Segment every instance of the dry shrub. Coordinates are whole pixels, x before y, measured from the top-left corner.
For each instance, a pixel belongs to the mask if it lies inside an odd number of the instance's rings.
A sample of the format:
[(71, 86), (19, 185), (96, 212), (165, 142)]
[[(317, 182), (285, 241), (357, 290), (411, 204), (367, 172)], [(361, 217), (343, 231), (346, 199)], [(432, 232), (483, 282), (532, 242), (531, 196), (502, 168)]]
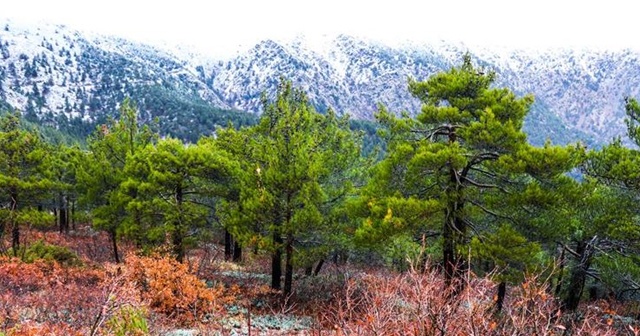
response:
[(232, 301), (232, 297), (225, 295), (224, 287), (221, 286), (210, 288), (190, 271), (188, 265), (176, 261), (172, 258), (159, 256), (145, 257), (131, 255), (126, 258), (126, 276), (128, 280), (135, 284), (136, 289), (140, 292), (141, 298), (156, 312), (163, 314), (177, 322), (184, 324), (201, 321), (213, 314), (221, 312), (225, 303)]
[[(88, 334), (92, 336), (100, 334), (105, 335), (114, 335), (119, 334), (118, 329), (122, 323), (127, 324), (122, 317), (127, 312), (142, 313), (135, 322), (143, 322), (146, 326), (146, 314), (142, 315), (145, 311), (145, 303), (140, 299), (140, 294), (135, 285), (127, 277), (123, 265), (111, 264), (105, 264), (105, 273), (108, 275), (100, 285), (101, 295), (101, 300), (98, 306), (99, 310), (92, 316), (93, 318)], [(134, 335), (138, 334), (129, 330), (127, 334)]]
[(496, 312), (494, 295), (498, 284), (484, 278), (478, 278), (470, 274), (464, 281), (465, 289), (455, 295), (444, 282), (441, 274), (435, 271), (420, 272), (414, 269), (402, 274), (394, 274), (379, 272), (362, 273), (348, 279), (342, 291), (336, 298), (334, 305), (324, 318), (324, 324), (333, 328), (338, 335), (628, 335), (634, 335), (635, 326), (627, 324), (615, 324), (591, 307), (583, 308), (579, 314), (563, 314), (556, 299), (549, 294), (547, 282), (534, 277), (528, 279), (521, 286), (509, 288), (502, 312)]
[(0, 258), (0, 331), (18, 334), (70, 334), (62, 332), (58, 333), (48, 332), (46, 330), (58, 328), (68, 328), (79, 330), (91, 324), (93, 318), (99, 309), (102, 298), (102, 294), (99, 288), (105, 277), (104, 271), (89, 268), (63, 267), (56, 262), (37, 260), (32, 263), (26, 263), (14, 258)]
[(14, 327), (7, 331), (7, 336), (56, 336), (60, 335), (73, 336), (83, 336), (83, 333), (64, 323), (58, 323), (46, 322), (41, 324), (36, 324), (30, 323), (23, 325), (19, 325)]

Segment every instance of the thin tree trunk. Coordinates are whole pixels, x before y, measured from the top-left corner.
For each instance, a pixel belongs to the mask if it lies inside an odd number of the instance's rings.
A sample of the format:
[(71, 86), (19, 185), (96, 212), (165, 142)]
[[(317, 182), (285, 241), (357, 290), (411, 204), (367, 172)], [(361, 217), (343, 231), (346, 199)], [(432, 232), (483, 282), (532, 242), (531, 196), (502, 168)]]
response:
[(233, 245), (233, 262), (240, 262), (242, 258), (242, 248), (234, 238)]
[(445, 281), (446, 286), (449, 287), (451, 284), (454, 276), (455, 270), (455, 252), (453, 232), (452, 224), (452, 219), (446, 214), (443, 230), (443, 261)]
[(11, 186), (10, 191), (10, 206), (11, 214), (10, 214), (12, 225), (12, 246), (14, 257), (18, 257), (18, 250), (20, 246), (20, 237), (19, 224), (16, 219), (16, 213), (18, 206), (18, 193), (17, 188)]
[(108, 231), (112, 242), (112, 246), (114, 255), (114, 259), (116, 263), (120, 263), (120, 260), (118, 251), (117, 240), (117, 236), (115, 228)]
[(68, 197), (65, 197), (64, 203), (65, 211), (65, 223), (66, 233), (68, 233), (70, 228), (70, 216), (71, 218), (70, 210), (69, 201)]
[(293, 249), (293, 238), (289, 235), (287, 239), (285, 250), (286, 254), (285, 255), (285, 274), (284, 289), (283, 294), (284, 292), (284, 297), (288, 297), (291, 293), (292, 287), (293, 265), (292, 263), (294, 250)]
[(280, 230), (282, 223), (282, 219), (281, 214), (276, 211), (275, 216), (276, 219), (274, 224), (274, 228), (272, 233), (272, 237), (274, 245), (274, 249), (272, 253), (271, 270), (271, 288), (275, 290), (281, 290), (282, 263), (282, 249), (283, 241), (281, 235)]
[(14, 257), (18, 257), (18, 251), (20, 247), (20, 234), (19, 225), (20, 224), (15, 221), (14, 220), (12, 231), (12, 248), (14, 253)]
[(590, 242), (581, 241), (577, 243), (576, 252), (578, 255), (578, 262), (573, 269), (571, 275), (567, 296), (563, 304), (563, 309), (570, 311), (574, 311), (578, 308), (583, 292), (587, 274), (587, 270), (589, 269), (593, 253), (593, 240)]
[(589, 300), (592, 301), (596, 301), (598, 298), (598, 288), (595, 286), (591, 286), (589, 289)]
[(563, 276), (565, 264), (565, 249), (563, 245), (562, 250), (560, 255), (559, 264), (559, 273), (554, 293), (556, 297), (560, 297), (563, 280)]
[(182, 228), (179, 226), (175, 228), (174, 229), (172, 236), (172, 242), (174, 246), (173, 250), (177, 261), (181, 263), (183, 262), (186, 254), (184, 246), (184, 241), (183, 237)]
[(315, 276), (317, 276), (321, 270), (323, 265), (325, 261), (325, 260), (323, 257), (318, 263), (315, 268), (313, 274)]
[(232, 258), (232, 246), (233, 242), (232, 241), (232, 237), (230, 233), (226, 228), (224, 231), (224, 252), (225, 260), (229, 262)]
[(72, 230), (76, 231), (75, 211), (75, 201), (72, 201), (71, 204), (71, 217), (70, 215)]
[[(453, 166), (452, 162), (449, 162), (449, 182), (447, 194), (449, 198), (445, 212), (445, 217), (443, 231), (443, 258), (445, 278), (445, 284), (448, 286), (455, 285), (456, 287), (453, 293), (454, 296), (464, 288), (464, 283), (461, 281), (453, 281), (461, 279), (464, 266), (462, 261), (456, 253), (456, 246), (464, 241), (466, 237), (466, 225), (463, 219), (459, 217), (464, 205), (461, 193), (463, 189), (463, 185), (461, 185), (459, 173)], [(457, 135), (454, 128), (449, 130), (448, 141), (450, 145), (457, 143)], [(460, 175), (467, 175), (464, 170)]]
[(67, 213), (65, 205), (65, 201), (64, 197), (62, 193), (60, 193), (58, 197), (58, 201), (59, 207), (58, 211), (59, 215), (59, 231), (61, 234), (66, 233), (69, 231), (67, 218)]
[(271, 280), (271, 288), (277, 290), (281, 289), (281, 285), (282, 267), (281, 263), (282, 255), (282, 240), (278, 233), (274, 233), (274, 237), (273, 238), (276, 245), (275, 249), (272, 253), (271, 272), (272, 279)]
[[(178, 218), (174, 223), (174, 230), (172, 236), (173, 243), (174, 247), (174, 253), (178, 262), (183, 263), (186, 253), (184, 243), (184, 234), (182, 224)], [(178, 209), (180, 209), (183, 201), (183, 190), (181, 185), (177, 185), (175, 191), (176, 205)]]
[(496, 305), (496, 310), (498, 313), (502, 311), (503, 306), (506, 294), (506, 282), (502, 281), (503, 282), (500, 282), (497, 290)]

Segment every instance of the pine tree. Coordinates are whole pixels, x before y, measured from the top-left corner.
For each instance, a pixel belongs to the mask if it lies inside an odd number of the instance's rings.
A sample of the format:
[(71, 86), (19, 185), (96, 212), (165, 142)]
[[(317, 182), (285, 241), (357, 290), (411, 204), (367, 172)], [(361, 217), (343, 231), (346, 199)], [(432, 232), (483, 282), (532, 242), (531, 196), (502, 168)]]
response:
[[(259, 244), (268, 248), (272, 256), (272, 288), (281, 289), (282, 263), (283, 254), (285, 267), (283, 292), (286, 296), (291, 292), (294, 262), (311, 238), (321, 241), (330, 228), (330, 223), (323, 216), (347, 196), (352, 187), (349, 171), (358, 160), (360, 147), (354, 135), (349, 129), (348, 118), (340, 119), (330, 110), (324, 115), (316, 112), (309, 102), (304, 92), (292, 86), (290, 82), (282, 80), (274, 100), (270, 101), (263, 96), (264, 112), (258, 125), (246, 132), (243, 144), (250, 155), (245, 161), (245, 173), (237, 206), (227, 208), (235, 210), (235, 214), (245, 214), (235, 221), (234, 233), (244, 241), (258, 240)], [(234, 137), (241, 139), (243, 135), (233, 132), (226, 135), (221, 134), (221, 139)]]
[(159, 237), (170, 236), (176, 260), (182, 263), (186, 254), (186, 249), (195, 239), (196, 234), (211, 226), (211, 215), (217, 200), (228, 196), (232, 187), (238, 164), (227, 153), (209, 145), (205, 142), (194, 145), (186, 145), (176, 139), (162, 139), (155, 145), (151, 144), (140, 150), (128, 160), (125, 171), (130, 178), (121, 185), (121, 193), (129, 195), (131, 190), (136, 190), (137, 197), (131, 199), (126, 208), (131, 212), (141, 211), (151, 217), (147, 228), (132, 228), (143, 235)]
[(48, 190), (52, 189), (55, 185), (49, 177), (49, 172), (47, 168), (48, 160), (48, 153), (45, 145), (38, 134), (21, 129), (21, 115), (17, 112), (13, 114), (7, 114), (0, 119), (0, 205), (0, 234), (4, 234), (6, 230), (10, 231), (13, 255), (17, 257), (21, 242), (20, 233), (20, 226), (25, 224), (36, 225), (44, 225), (52, 220), (45, 213), (38, 211), (38, 207), (41, 203)]
[(411, 232), (418, 237), (439, 237), (439, 245), (446, 283), (452, 284), (468, 266), (465, 262), (471, 238), (496, 233), (495, 239), (505, 242), (522, 239), (506, 225), (512, 221), (507, 198), (531, 180), (530, 176), (554, 176), (567, 171), (575, 162), (572, 158), (577, 148), (560, 148), (549, 145), (542, 148), (534, 148), (529, 145), (522, 130), (524, 119), (533, 101), (531, 96), (518, 98), (509, 89), (492, 87), (495, 74), (474, 68), (469, 55), (465, 55), (461, 66), (433, 76), (423, 82), (409, 81), (409, 91), (423, 103), (421, 111), (414, 119), (405, 114), (399, 119), (382, 106), (376, 116), (386, 129), (386, 136), (389, 141), (387, 157), (376, 167), (357, 214), (367, 218), (358, 231), (358, 236), (365, 240), (375, 241), (402, 232)]
[(59, 187), (52, 191), (53, 204), (56, 211), (57, 216), (56, 220), (60, 233), (68, 233), (71, 228), (75, 229), (75, 222), (74, 215), (76, 203), (78, 196), (77, 171), (83, 160), (84, 154), (78, 146), (56, 145), (52, 150), (50, 164), (51, 177)]
[[(595, 200), (590, 204), (583, 205), (589, 220), (598, 219), (592, 213), (598, 209), (606, 208), (605, 217), (579, 232), (581, 238), (574, 247), (580, 261), (573, 269), (568, 294), (565, 300), (565, 308), (575, 309), (578, 303), (586, 275), (593, 274), (589, 268), (592, 264), (602, 267), (599, 271), (611, 274), (616, 279), (607, 279), (611, 283), (617, 283), (619, 292), (630, 290), (640, 290), (640, 284), (629, 275), (640, 274), (640, 260), (636, 257), (640, 250), (640, 228), (635, 215), (638, 211), (637, 198), (640, 193), (640, 151), (636, 148), (625, 147), (619, 137), (610, 144), (589, 152), (583, 166), (583, 171), (602, 185), (592, 187)], [(634, 98), (626, 98), (627, 128), (627, 135), (636, 145), (640, 144), (640, 105)]]
[(137, 220), (136, 214), (127, 214), (126, 207), (129, 200), (119, 193), (120, 184), (127, 179), (124, 168), (129, 156), (135, 155), (138, 150), (153, 142), (157, 136), (146, 126), (140, 128), (136, 109), (127, 98), (120, 106), (120, 119), (98, 127), (92, 136), (88, 139), (89, 152), (84, 163), (78, 172), (79, 185), (83, 188), (82, 202), (92, 209), (94, 226), (107, 232), (110, 237), (116, 262), (120, 261), (117, 244), (118, 239), (124, 223), (129, 220)]

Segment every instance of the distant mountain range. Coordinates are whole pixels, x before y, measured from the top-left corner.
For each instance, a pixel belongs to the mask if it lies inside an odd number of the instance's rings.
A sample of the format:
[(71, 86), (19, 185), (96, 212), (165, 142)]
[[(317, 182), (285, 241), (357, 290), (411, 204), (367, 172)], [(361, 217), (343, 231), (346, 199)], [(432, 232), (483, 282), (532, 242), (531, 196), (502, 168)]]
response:
[(216, 125), (226, 125), (229, 118), (237, 124), (250, 123), (260, 111), (260, 93), (272, 94), (282, 75), (307, 91), (312, 102), (320, 109), (331, 107), (339, 113), (347, 113), (356, 118), (371, 119), (380, 102), (393, 111), (419, 112), (419, 103), (407, 92), (407, 77), (422, 80), (435, 73), (460, 63), (465, 52), (470, 52), (478, 65), (497, 73), (497, 85), (509, 87), (518, 94), (534, 93), (536, 102), (524, 125), (531, 142), (538, 145), (549, 139), (558, 144), (580, 140), (592, 145), (599, 145), (624, 134), (624, 96), (640, 96), (640, 53), (635, 51), (556, 50), (550, 51), (492, 50), (442, 42), (433, 44), (407, 44), (391, 46), (343, 35), (316, 40), (300, 38), (285, 42), (263, 41), (229, 59), (217, 59), (178, 48), (165, 49), (128, 41), (119, 38), (79, 32), (64, 26), (49, 25), (27, 26), (0, 20), (0, 103), (22, 110), (29, 119), (72, 132), (89, 132), (95, 125), (116, 114), (119, 103), (126, 97), (131, 97), (138, 105), (145, 119), (158, 118), (162, 132), (193, 140), (201, 134), (210, 134)]

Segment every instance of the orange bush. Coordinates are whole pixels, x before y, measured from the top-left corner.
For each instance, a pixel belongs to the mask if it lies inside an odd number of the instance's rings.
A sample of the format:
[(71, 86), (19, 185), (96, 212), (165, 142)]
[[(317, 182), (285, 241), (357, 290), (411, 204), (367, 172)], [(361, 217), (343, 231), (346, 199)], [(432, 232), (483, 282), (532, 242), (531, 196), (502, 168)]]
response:
[(152, 257), (142, 257), (131, 255), (126, 258), (127, 277), (132, 281), (140, 292), (142, 300), (148, 303), (149, 307), (155, 311), (166, 315), (182, 323), (202, 320), (206, 315), (221, 311), (224, 304), (230, 301), (230, 297), (225, 296), (223, 287), (208, 288), (206, 284), (190, 272), (187, 265), (177, 262), (173, 258), (156, 256)]

